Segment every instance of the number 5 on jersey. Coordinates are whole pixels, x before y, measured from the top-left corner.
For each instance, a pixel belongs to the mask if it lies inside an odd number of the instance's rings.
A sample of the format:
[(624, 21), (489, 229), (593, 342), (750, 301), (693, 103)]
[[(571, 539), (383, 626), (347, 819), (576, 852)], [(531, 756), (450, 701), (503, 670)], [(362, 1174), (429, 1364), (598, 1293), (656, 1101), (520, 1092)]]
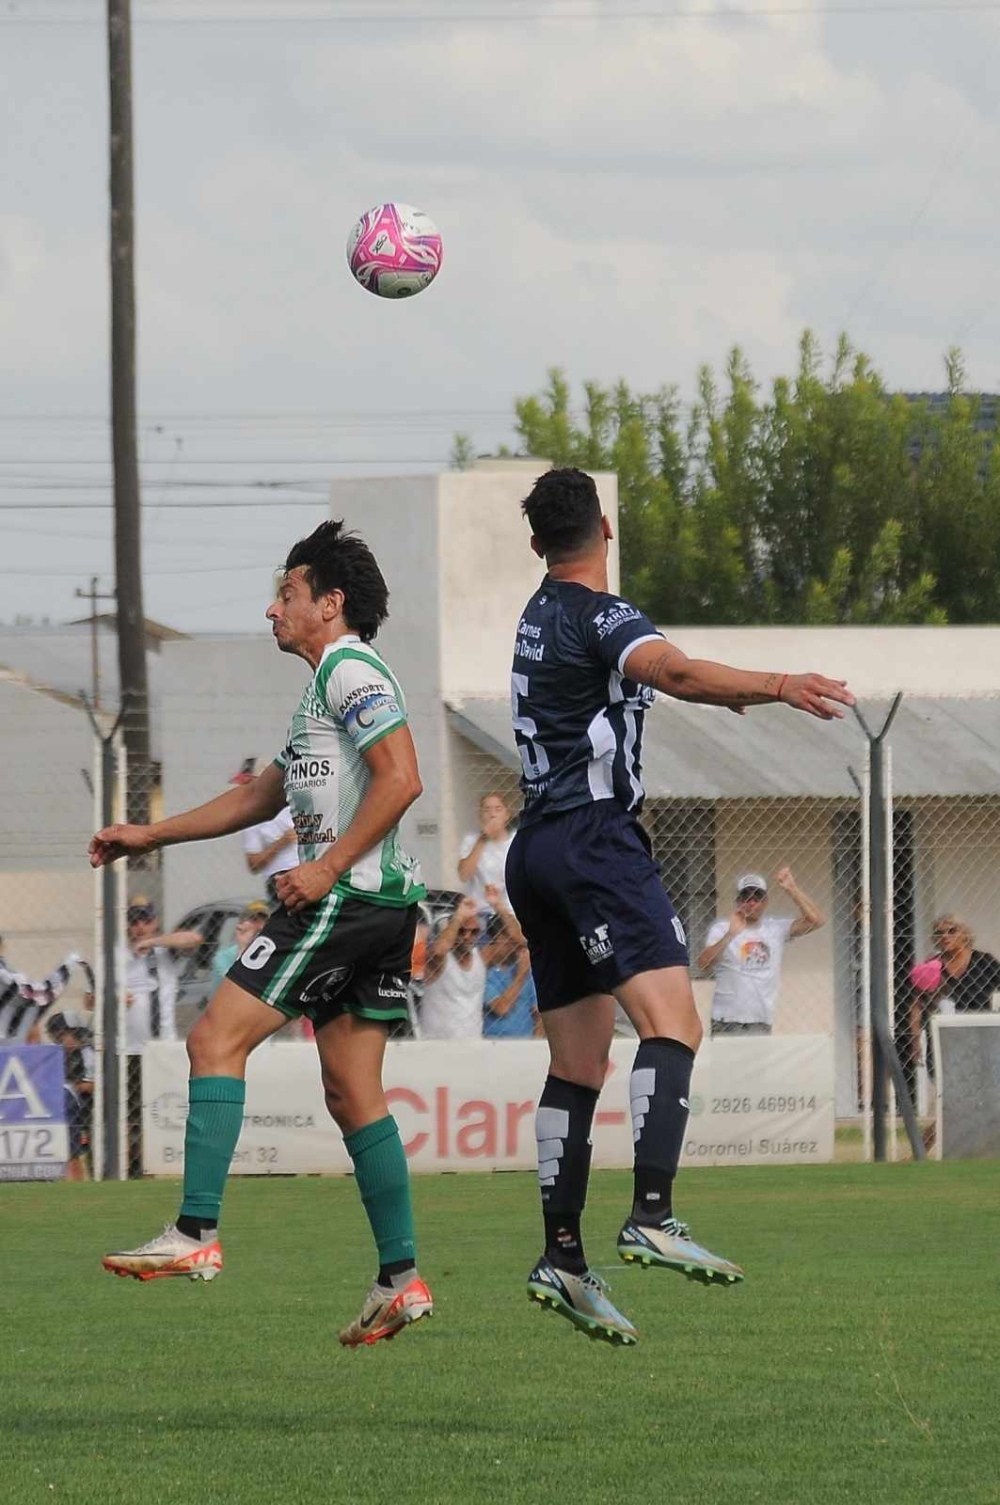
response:
[(534, 719), (521, 713), (521, 697), (526, 699), (529, 693), (528, 676), (514, 672), (512, 676), (512, 702), (513, 726), (526, 781), (534, 782), (544, 777), (549, 771), (550, 765), (548, 756), (544, 748), (536, 741), (538, 730)]

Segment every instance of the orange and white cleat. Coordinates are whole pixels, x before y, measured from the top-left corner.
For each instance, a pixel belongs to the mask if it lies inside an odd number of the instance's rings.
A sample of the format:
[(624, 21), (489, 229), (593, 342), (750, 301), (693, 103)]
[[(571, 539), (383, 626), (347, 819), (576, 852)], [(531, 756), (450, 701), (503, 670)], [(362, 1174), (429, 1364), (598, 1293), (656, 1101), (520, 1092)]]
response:
[(370, 1346), (381, 1340), (390, 1340), (407, 1326), (423, 1318), (433, 1316), (433, 1301), (429, 1288), (415, 1272), (409, 1282), (400, 1289), (385, 1287), (375, 1282), (368, 1293), (359, 1316), (339, 1333), (340, 1344), (349, 1347)]
[(186, 1277), (192, 1280), (212, 1281), (222, 1268), (223, 1260), (221, 1244), (216, 1236), (204, 1242), (183, 1234), (172, 1224), (168, 1224), (161, 1234), (147, 1243), (130, 1250), (111, 1251), (102, 1260), (103, 1268), (120, 1277), (130, 1276), (143, 1281), (168, 1277)]

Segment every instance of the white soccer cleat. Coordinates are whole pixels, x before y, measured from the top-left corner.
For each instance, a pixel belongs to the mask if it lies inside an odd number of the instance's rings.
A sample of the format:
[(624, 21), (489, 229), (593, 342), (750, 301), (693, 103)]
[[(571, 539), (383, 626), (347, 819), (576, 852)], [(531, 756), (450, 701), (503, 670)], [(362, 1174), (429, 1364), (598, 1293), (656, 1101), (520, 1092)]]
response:
[(112, 1251), (102, 1258), (103, 1268), (119, 1276), (128, 1276), (145, 1281), (157, 1278), (184, 1276), (192, 1280), (212, 1280), (222, 1269), (223, 1260), (221, 1244), (216, 1236), (206, 1243), (185, 1235), (172, 1224), (168, 1224), (159, 1236), (131, 1250)]
[(370, 1346), (381, 1340), (390, 1340), (406, 1327), (419, 1320), (433, 1315), (433, 1301), (430, 1290), (415, 1271), (412, 1278), (401, 1290), (383, 1287), (376, 1281), (368, 1292), (359, 1316), (339, 1333), (339, 1343), (348, 1347)]

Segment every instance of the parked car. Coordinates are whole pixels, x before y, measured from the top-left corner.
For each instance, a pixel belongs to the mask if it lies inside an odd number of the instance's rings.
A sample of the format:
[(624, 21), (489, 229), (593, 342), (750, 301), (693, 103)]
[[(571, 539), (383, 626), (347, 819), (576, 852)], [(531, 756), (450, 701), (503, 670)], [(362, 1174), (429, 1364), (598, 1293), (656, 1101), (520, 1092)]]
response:
[(178, 1036), (184, 1037), (208, 1002), (213, 990), (212, 963), (217, 951), (234, 943), (236, 925), (250, 899), (212, 899), (188, 911), (174, 928), (181, 930), (193, 929), (201, 933), (203, 941), (195, 950), (183, 957), (178, 984), (177, 1011)]

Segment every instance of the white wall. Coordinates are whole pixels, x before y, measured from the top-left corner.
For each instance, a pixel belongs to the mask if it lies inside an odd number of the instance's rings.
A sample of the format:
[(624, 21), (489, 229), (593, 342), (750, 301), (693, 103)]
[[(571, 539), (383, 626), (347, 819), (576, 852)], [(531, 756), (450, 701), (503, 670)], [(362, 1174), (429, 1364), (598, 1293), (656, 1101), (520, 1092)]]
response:
[[(402, 683), (418, 752), (425, 794), (403, 823), (404, 844), (419, 858), (430, 886), (454, 887), (455, 850), (468, 822), (463, 803), (455, 798), (455, 749), (445, 730), (444, 703), (449, 697), (472, 694), (508, 696), (514, 628), (524, 604), (537, 587), (545, 568), (529, 548), (530, 531), (519, 506), (545, 461), (426, 476), (336, 480), (331, 487), (331, 516), (344, 520), (367, 540), (379, 561), (390, 590), (390, 618), (377, 643)], [(603, 507), (617, 532), (617, 476), (595, 475)], [(609, 579), (614, 590), (619, 582), (617, 541), (609, 552)]]
[(441, 680), (441, 586), (439, 476), (372, 478), (336, 481), (331, 488), (331, 515), (360, 533), (375, 553), (390, 591), (390, 616), (375, 645), (398, 677), (406, 699), (409, 721), (417, 748), (424, 792), (416, 807), (403, 820), (402, 835), (405, 848), (420, 860), (427, 882), (440, 885), (442, 873), (441, 844), (451, 808), (446, 793), (446, 759)]
[(660, 626), (665, 635), (691, 657), (714, 659), (745, 668), (795, 673), (818, 672), (846, 681), (860, 698), (888, 697), (900, 690), (925, 697), (1000, 694), (1000, 627), (697, 627)]
[(0, 786), (0, 932), (8, 962), (31, 977), (41, 977), (72, 950), (92, 959), (94, 885), (86, 848), (94, 829), (94, 798), (87, 782), (94, 774), (94, 740), (86, 713), (44, 693), (9, 681), (0, 681), (0, 752), (4, 773)]
[[(309, 676), (308, 666), (302, 660), (279, 653), (270, 637), (203, 638), (165, 644), (162, 651), (163, 687), (163, 813), (173, 814), (205, 802), (228, 788), (228, 781), (246, 757), (257, 757), (260, 767), (283, 748), (291, 718)], [(163, 852), (163, 919), (172, 926), (191, 905), (214, 898), (263, 896), (263, 885), (246, 870), (240, 835), (168, 849)]]

